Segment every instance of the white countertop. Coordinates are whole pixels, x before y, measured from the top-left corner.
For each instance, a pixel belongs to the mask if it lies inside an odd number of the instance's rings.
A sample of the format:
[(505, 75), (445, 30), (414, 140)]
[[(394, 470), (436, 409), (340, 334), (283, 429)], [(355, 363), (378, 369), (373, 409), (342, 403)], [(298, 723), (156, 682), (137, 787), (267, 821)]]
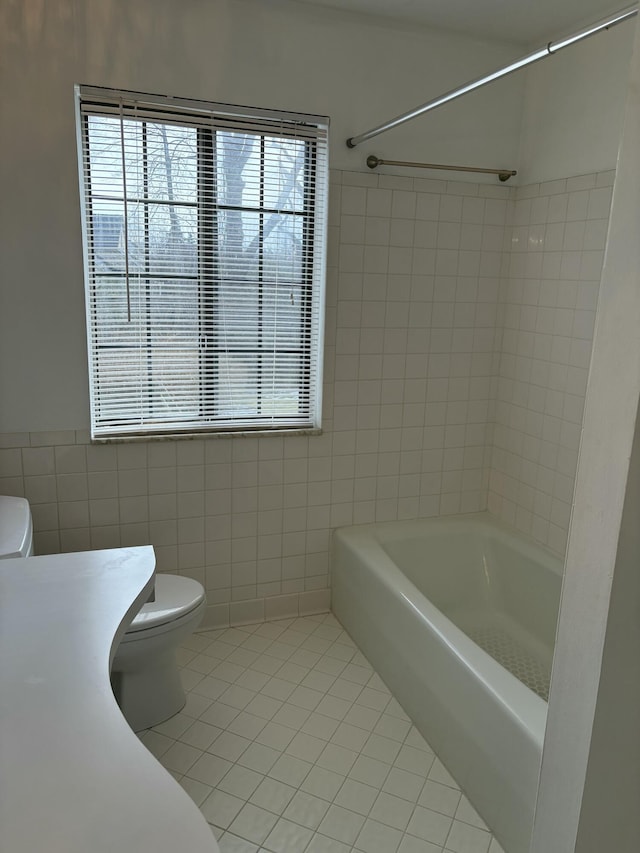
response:
[(0, 560), (0, 847), (4, 853), (171, 853), (218, 853), (217, 844), (205, 819), (181, 787), (142, 744), (128, 726), (115, 701), (109, 682), (110, 657), (131, 619), (152, 589), (155, 557), (151, 546), (5, 560)]

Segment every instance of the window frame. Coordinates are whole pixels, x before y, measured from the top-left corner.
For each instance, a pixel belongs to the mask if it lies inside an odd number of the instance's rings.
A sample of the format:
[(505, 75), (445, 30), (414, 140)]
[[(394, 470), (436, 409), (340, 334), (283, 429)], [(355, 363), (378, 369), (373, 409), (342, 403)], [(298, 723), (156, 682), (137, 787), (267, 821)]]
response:
[[(83, 239), (91, 420), (91, 437), (94, 442), (230, 434), (297, 434), (321, 431), (322, 377), (328, 202), (328, 118), (256, 109), (76, 85), (76, 107), (82, 231)], [(148, 292), (151, 279), (181, 281), (190, 278), (198, 281), (197, 347), (199, 415), (178, 427), (167, 418), (158, 426), (140, 403), (140, 415), (128, 424), (112, 425), (100, 416), (102, 395), (98, 351), (99, 325), (97, 303), (96, 235), (94, 205), (99, 193), (92, 192), (89, 122), (92, 115), (119, 119), (121, 138), (124, 225), (127, 292), (130, 278), (127, 213), (130, 202), (126, 184), (124, 126), (133, 114), (140, 123), (143, 140), (143, 194), (135, 201), (142, 204), (145, 218), (144, 282)], [(265, 220), (268, 215), (301, 217), (302, 224), (301, 280), (289, 284), (305, 295), (300, 307), (299, 375), (296, 400), (305, 399), (296, 416), (276, 416), (260, 411), (249, 417), (216, 417), (221, 406), (222, 381), (215, 382), (222, 358), (233, 350), (215, 345), (220, 336), (220, 318), (215, 319), (215, 301), (220, 299), (226, 279), (214, 273), (222, 258), (217, 249), (219, 215), (229, 208), (256, 213), (259, 219), (258, 280), (251, 285), (257, 288), (260, 319), (263, 315), (265, 297), (272, 285), (277, 297), (279, 283), (264, 279)], [(151, 272), (149, 209), (156, 201), (149, 192), (147, 126), (152, 122), (196, 129), (196, 200), (167, 202), (172, 205), (195, 208), (197, 212), (197, 276)], [(258, 135), (260, 147), (259, 206), (225, 204), (216, 193), (218, 131)], [(269, 208), (265, 205), (265, 146), (267, 137), (303, 139), (304, 143), (304, 186), (302, 210)], [(283, 345), (266, 351), (261, 335), (251, 352), (262, 375), (266, 358), (290, 354)], [(139, 383), (150, 413), (153, 409), (154, 385), (148, 372), (148, 381)], [(153, 357), (153, 344), (123, 344), (121, 348), (145, 353), (148, 360)], [(144, 320), (148, 337), (153, 331), (152, 311), (148, 307)], [(262, 378), (256, 383), (257, 397), (264, 393)], [(281, 375), (289, 381), (287, 370)]]

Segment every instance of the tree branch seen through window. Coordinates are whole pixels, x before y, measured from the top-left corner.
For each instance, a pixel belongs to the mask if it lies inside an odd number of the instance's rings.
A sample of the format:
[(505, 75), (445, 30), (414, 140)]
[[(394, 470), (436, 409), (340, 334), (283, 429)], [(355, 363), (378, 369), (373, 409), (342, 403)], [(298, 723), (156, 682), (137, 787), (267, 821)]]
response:
[(93, 436), (254, 429), (292, 429), (318, 425), (320, 339), (325, 213), (326, 144), (316, 131), (253, 120), (247, 129), (235, 122), (159, 119), (158, 110), (120, 109), (120, 114), (87, 104), (82, 112), (85, 239)]

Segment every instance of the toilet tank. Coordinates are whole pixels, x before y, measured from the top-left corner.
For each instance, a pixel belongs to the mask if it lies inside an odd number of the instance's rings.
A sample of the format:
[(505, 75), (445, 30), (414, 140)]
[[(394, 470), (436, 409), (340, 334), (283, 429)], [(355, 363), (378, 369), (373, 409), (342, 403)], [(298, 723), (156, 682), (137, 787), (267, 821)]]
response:
[(31, 512), (28, 501), (23, 498), (0, 495), (0, 559), (30, 556), (33, 552), (33, 532)]

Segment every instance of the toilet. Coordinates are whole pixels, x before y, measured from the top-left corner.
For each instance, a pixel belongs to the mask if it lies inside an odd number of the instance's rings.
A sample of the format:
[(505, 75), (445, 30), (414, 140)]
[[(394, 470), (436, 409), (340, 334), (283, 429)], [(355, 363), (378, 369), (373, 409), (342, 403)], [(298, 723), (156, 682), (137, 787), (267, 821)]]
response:
[[(157, 574), (155, 580), (155, 592), (151, 600), (144, 604), (129, 626), (113, 657), (111, 669), (112, 688), (121, 710), (133, 730), (140, 731), (160, 723), (180, 711), (186, 700), (179, 673), (176, 657), (176, 649), (197, 627), (202, 618), (206, 604), (205, 592), (201, 584), (191, 578), (167, 574)], [(0, 559), (27, 557), (33, 555), (33, 528), (29, 502), (23, 498), (0, 496)]]
[(185, 704), (186, 698), (181, 682), (176, 657), (177, 647), (196, 629), (202, 618), (206, 603), (205, 592), (201, 584), (191, 578), (168, 574), (157, 574), (155, 580), (155, 599), (146, 603), (132, 621), (114, 655), (111, 670), (111, 681), (114, 694), (123, 714), (134, 731), (141, 731), (162, 722), (180, 711)]
[(33, 534), (32, 519), (28, 501), (24, 498), (4, 496), (0, 495), (0, 559), (7, 559), (31, 556), (33, 552)]

